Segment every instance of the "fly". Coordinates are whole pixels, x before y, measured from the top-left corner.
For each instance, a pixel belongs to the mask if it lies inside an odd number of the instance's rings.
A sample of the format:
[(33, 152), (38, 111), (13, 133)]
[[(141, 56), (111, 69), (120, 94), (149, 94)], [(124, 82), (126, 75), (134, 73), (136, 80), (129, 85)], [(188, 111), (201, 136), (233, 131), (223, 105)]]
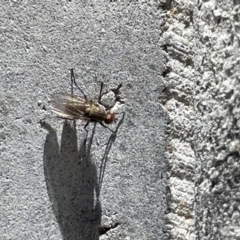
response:
[[(52, 96), (50, 108), (52, 112), (56, 114), (58, 117), (71, 120), (82, 120), (87, 122), (84, 128), (87, 132), (86, 128), (90, 122), (96, 122), (100, 123), (103, 127), (107, 128), (114, 133), (114, 131), (107, 126), (102, 123), (111, 124), (115, 119), (115, 113), (112, 109), (108, 109), (100, 103), (101, 101), (103, 87), (103, 83), (101, 81), (100, 93), (97, 101), (91, 99), (87, 97), (81, 89), (76, 83), (74, 73), (72, 68), (71, 70), (71, 83), (75, 85), (80, 91), (83, 95), (83, 97), (77, 96), (73, 94), (73, 89), (71, 94), (63, 93), (59, 93)], [(118, 90), (122, 85), (120, 84)]]

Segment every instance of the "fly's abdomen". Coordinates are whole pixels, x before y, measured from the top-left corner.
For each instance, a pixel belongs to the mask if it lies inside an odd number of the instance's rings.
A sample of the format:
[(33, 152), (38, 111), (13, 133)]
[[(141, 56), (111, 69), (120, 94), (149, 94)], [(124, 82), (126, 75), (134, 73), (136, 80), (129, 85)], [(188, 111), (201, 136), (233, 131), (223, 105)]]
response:
[(86, 111), (87, 107), (88, 106), (83, 105), (85, 104), (79, 104), (70, 102), (65, 105), (65, 113), (70, 115), (75, 119), (82, 119), (80, 118), (87, 115)]
[(74, 113), (82, 112), (86, 112), (86, 108), (88, 108), (82, 104), (78, 104), (69, 102), (69, 104), (68, 102), (65, 106), (65, 109), (67, 112)]

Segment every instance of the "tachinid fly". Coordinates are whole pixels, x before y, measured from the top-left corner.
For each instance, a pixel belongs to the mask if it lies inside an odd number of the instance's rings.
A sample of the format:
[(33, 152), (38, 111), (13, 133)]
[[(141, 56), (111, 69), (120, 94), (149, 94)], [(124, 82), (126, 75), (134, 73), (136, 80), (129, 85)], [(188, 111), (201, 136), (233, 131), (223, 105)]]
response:
[[(102, 123), (111, 124), (115, 119), (115, 113), (112, 109), (108, 109), (100, 103), (102, 95), (103, 84), (101, 81), (100, 95), (99, 93), (98, 101), (95, 101), (87, 97), (76, 83), (74, 73), (72, 68), (71, 70), (71, 80), (72, 84), (74, 83), (76, 87), (80, 90), (84, 97), (77, 96), (73, 94), (61, 93), (56, 94), (52, 96), (51, 103), (50, 107), (51, 111), (61, 118), (73, 120), (83, 120), (87, 122), (84, 128), (87, 132), (86, 128), (90, 122), (96, 122), (100, 123), (103, 127), (108, 128), (110, 131), (115, 132)], [(119, 85), (118, 89), (122, 86)]]

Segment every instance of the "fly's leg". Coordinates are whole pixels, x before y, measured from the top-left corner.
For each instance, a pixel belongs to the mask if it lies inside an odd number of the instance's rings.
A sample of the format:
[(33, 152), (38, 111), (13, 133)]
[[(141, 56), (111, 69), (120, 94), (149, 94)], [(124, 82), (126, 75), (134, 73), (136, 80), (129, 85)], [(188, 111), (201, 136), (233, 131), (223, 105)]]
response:
[(98, 123), (105, 128), (109, 129), (111, 132), (115, 134), (115, 131), (114, 131), (107, 126), (105, 125), (101, 122)]
[(89, 122), (87, 122), (84, 127), (84, 129), (87, 133), (88, 134), (87, 126), (89, 125)]
[(73, 96), (73, 86), (75, 79), (74, 72), (73, 74), (73, 69), (70, 69), (71, 73), (71, 93)]
[(103, 86), (103, 82), (101, 82), (100, 91), (98, 99), (98, 103), (100, 103), (102, 95)]
[(84, 131), (85, 130), (87, 134), (85, 138), (84, 143), (86, 144), (88, 133), (87, 127), (89, 124), (89, 122), (87, 122), (84, 127)]
[(77, 84), (75, 79), (74, 70), (75, 69), (70, 69), (71, 73), (71, 94), (73, 94), (73, 84), (78, 88), (83, 95), (86, 100), (87, 98), (87, 97), (81, 89)]

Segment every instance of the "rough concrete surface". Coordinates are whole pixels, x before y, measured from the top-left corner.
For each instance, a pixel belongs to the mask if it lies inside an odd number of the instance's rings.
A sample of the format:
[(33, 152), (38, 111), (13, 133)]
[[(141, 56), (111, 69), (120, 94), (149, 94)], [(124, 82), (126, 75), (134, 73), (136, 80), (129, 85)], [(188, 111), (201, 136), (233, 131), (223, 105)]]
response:
[(239, 94), (240, 87), (239, 83), (240, 79), (240, 52), (239, 48), (240, 44), (240, 1), (226, 1), (222, 2), (208, 1), (199, 5), (199, 15), (196, 22), (196, 43), (197, 49), (195, 63), (197, 79), (196, 77), (195, 101), (196, 113), (195, 147), (197, 168), (196, 175), (196, 230), (198, 239), (240, 239), (240, 171), (239, 164), (240, 162), (239, 153), (240, 101)]
[[(93, 240), (134, 239), (147, 240), (240, 239), (240, 181), (239, 96), (240, 56), (239, 51), (240, 1), (193, 1), (176, 0), (172, 1), (155, 0), (109, 1), (43, 1), (14, 0), (1, 2), (0, 25), (1, 36), (0, 55), (0, 140), (1, 191), (0, 206), (0, 239), (40, 239)], [(41, 125), (38, 120), (51, 116), (49, 104), (52, 94), (59, 92), (70, 92), (70, 68), (74, 68), (78, 84), (87, 95), (97, 99), (101, 80), (105, 83), (103, 100), (105, 105), (110, 103), (119, 114), (117, 122), (110, 126), (116, 132), (116, 136), (99, 125), (90, 124), (86, 133), (83, 122), (49, 118)], [(116, 89), (121, 82), (123, 87), (117, 93)], [(74, 89), (75, 94), (81, 93)]]
[(168, 202), (167, 225), (169, 239), (240, 239), (239, 178), (240, 174), (239, 167), (239, 85), (240, 61), (239, 52), (239, 29), (240, 1), (172, 1), (168, 11), (170, 18), (167, 19), (163, 36), (166, 41), (166, 47), (168, 72), (165, 79), (166, 87), (160, 97), (161, 102), (167, 111), (169, 116), (166, 153), (168, 168)]
[[(158, 100), (163, 84), (163, 76), (166, 60), (165, 53), (162, 49), (162, 5), (155, 1), (39, 1), (1, 1), (0, 25), (1, 37), (0, 65), (1, 83), (0, 94), (1, 158), (0, 239), (88, 239), (167, 239), (165, 223), (166, 197), (166, 185), (164, 139), (166, 115)], [(105, 91), (115, 88), (122, 83), (120, 95), (124, 102), (118, 105), (117, 112), (125, 111), (125, 115), (119, 115), (117, 123), (112, 125), (112, 129), (117, 129), (116, 137), (98, 124), (95, 129), (93, 123), (88, 127), (89, 132), (85, 143), (86, 133), (83, 128), (84, 124), (80, 120), (75, 123), (54, 118), (46, 119), (42, 127), (38, 121), (49, 115), (48, 102), (52, 94), (58, 92), (70, 92), (70, 67), (75, 69), (77, 82), (89, 96), (97, 97), (101, 80), (106, 84)]]

